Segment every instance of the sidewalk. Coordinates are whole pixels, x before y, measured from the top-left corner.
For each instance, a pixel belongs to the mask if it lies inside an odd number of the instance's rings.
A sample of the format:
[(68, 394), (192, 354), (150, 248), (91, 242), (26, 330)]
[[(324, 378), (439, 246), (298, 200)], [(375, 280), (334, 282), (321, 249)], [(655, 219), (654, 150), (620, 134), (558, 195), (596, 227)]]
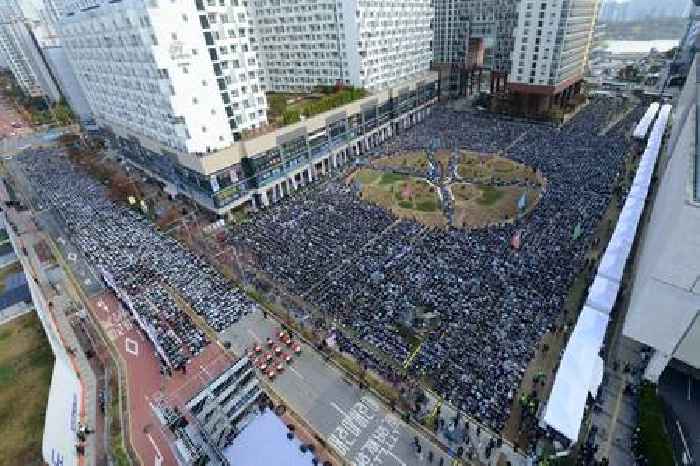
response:
[(0, 310), (0, 325), (2, 325), (33, 310), (32, 306), (24, 302), (19, 302)]

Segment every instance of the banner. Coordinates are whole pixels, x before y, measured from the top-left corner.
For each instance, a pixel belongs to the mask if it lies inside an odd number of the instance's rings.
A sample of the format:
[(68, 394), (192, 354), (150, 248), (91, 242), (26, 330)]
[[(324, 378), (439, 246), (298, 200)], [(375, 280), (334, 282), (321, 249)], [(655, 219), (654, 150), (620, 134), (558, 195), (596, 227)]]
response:
[(511, 245), (515, 250), (519, 250), (521, 246), (521, 230), (517, 230), (514, 234), (511, 240)]
[(45, 462), (51, 466), (78, 466), (78, 455), (76, 450), (78, 426), (82, 394), (79, 380), (68, 363), (57, 358), (54, 366), (51, 384), (46, 411), (45, 424), (42, 442), (42, 455)]

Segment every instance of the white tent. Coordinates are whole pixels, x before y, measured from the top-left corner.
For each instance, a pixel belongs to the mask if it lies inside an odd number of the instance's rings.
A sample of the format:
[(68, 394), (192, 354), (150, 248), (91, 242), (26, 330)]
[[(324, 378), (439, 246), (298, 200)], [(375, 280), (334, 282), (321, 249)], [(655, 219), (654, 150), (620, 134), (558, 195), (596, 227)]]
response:
[(613, 308), (615, 303), (620, 286), (618, 281), (611, 280), (601, 275), (597, 275), (589, 289), (586, 305), (601, 312), (609, 315)]
[(628, 193), (628, 198), (637, 198), (643, 201), (646, 199), (648, 190), (648, 185), (644, 186), (644, 184), (640, 181), (638, 184), (636, 176), (633, 184), (632, 184)]
[(672, 106), (669, 104), (665, 104), (660, 108), (659, 115), (650, 134), (647, 148), (648, 147), (655, 148), (657, 152), (660, 147), (663, 136), (665, 131)]
[(633, 198), (628, 197), (623, 207), (623, 211), (627, 211), (631, 215), (638, 221), (640, 219), (645, 207), (645, 202), (644, 198), (632, 197)]
[(629, 195), (630, 195), (634, 192), (636, 197), (646, 199), (651, 182), (653, 171), (647, 169), (641, 170), (638, 167), (638, 170), (631, 187)]
[(644, 139), (652, 122), (658, 111), (659, 107), (659, 102), (653, 102), (649, 107), (636, 126), (633, 133), (633, 137), (640, 139)]
[(602, 275), (611, 280), (621, 282), (626, 262), (630, 252), (632, 244), (629, 240), (629, 237), (621, 230), (616, 228), (601, 260), (598, 270), (598, 274)]
[(608, 316), (586, 305), (581, 313), (567, 345), (545, 410), (544, 423), (573, 441), (577, 440), (584, 413), (587, 398), (589, 393), (595, 395), (602, 379), (602, 360), (599, 355), (605, 335), (607, 326), (609, 320)]

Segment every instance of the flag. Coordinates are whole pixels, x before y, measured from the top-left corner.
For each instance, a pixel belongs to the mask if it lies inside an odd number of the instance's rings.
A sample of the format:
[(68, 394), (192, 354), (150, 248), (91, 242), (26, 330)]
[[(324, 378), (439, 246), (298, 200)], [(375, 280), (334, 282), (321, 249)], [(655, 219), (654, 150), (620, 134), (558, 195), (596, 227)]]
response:
[(514, 234), (511, 240), (511, 245), (514, 249), (519, 250), (521, 246), (521, 231), (517, 230)]
[(527, 192), (524, 192), (517, 202), (517, 206), (519, 211), (522, 212), (524, 211), (527, 205)]
[(573, 231), (573, 234), (572, 239), (575, 241), (579, 239), (583, 232), (582, 229), (580, 222), (575, 227)]

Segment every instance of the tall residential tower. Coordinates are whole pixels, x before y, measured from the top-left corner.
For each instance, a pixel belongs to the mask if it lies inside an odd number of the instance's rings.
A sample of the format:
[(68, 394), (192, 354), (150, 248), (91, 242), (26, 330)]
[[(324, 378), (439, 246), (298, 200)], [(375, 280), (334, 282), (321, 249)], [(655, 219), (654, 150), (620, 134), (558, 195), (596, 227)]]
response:
[[(181, 192), (220, 215), (245, 202), (265, 206), (425, 117), (437, 96), (436, 74), (429, 71), (432, 11), (429, 0), (382, 1), (364, 0), (301, 2), (294, 0), (67, 0), (54, 8), (63, 12), (56, 29), (98, 124), (107, 133), (115, 149), (165, 183), (169, 192)], [(266, 91), (309, 91), (321, 85), (332, 86), (340, 84), (365, 88), (370, 95), (325, 113), (310, 115), (285, 128), (268, 125)]]
[(37, 37), (42, 25), (34, 15), (35, 11), (29, 8), (29, 3), (20, 3), (16, 0), (0, 0), (0, 53), (4, 59), (23, 93), (29, 97), (44, 97), (53, 102), (60, 100), (61, 94), (42, 53)]
[(290, 0), (251, 0), (251, 14), (254, 20), (256, 37), (269, 84), (268, 91), (307, 91), (317, 86), (341, 84), (373, 90), (390, 87), (405, 79), (413, 77), (429, 69), (432, 58), (431, 51), (433, 8), (429, 0), (382, 1), (376, 0), (320, 0), (316, 2), (302, 3)]
[(461, 85), (454, 84), (458, 92), (465, 92), (465, 82), (471, 82), (476, 71), (490, 73), (492, 92), (508, 91), (519, 97), (530, 111), (539, 112), (560, 99), (569, 97), (579, 90), (591, 42), (600, 0), (522, 0), (518, 2), (510, 0), (437, 0), (433, 45), (436, 65), (448, 66), (461, 72)]

